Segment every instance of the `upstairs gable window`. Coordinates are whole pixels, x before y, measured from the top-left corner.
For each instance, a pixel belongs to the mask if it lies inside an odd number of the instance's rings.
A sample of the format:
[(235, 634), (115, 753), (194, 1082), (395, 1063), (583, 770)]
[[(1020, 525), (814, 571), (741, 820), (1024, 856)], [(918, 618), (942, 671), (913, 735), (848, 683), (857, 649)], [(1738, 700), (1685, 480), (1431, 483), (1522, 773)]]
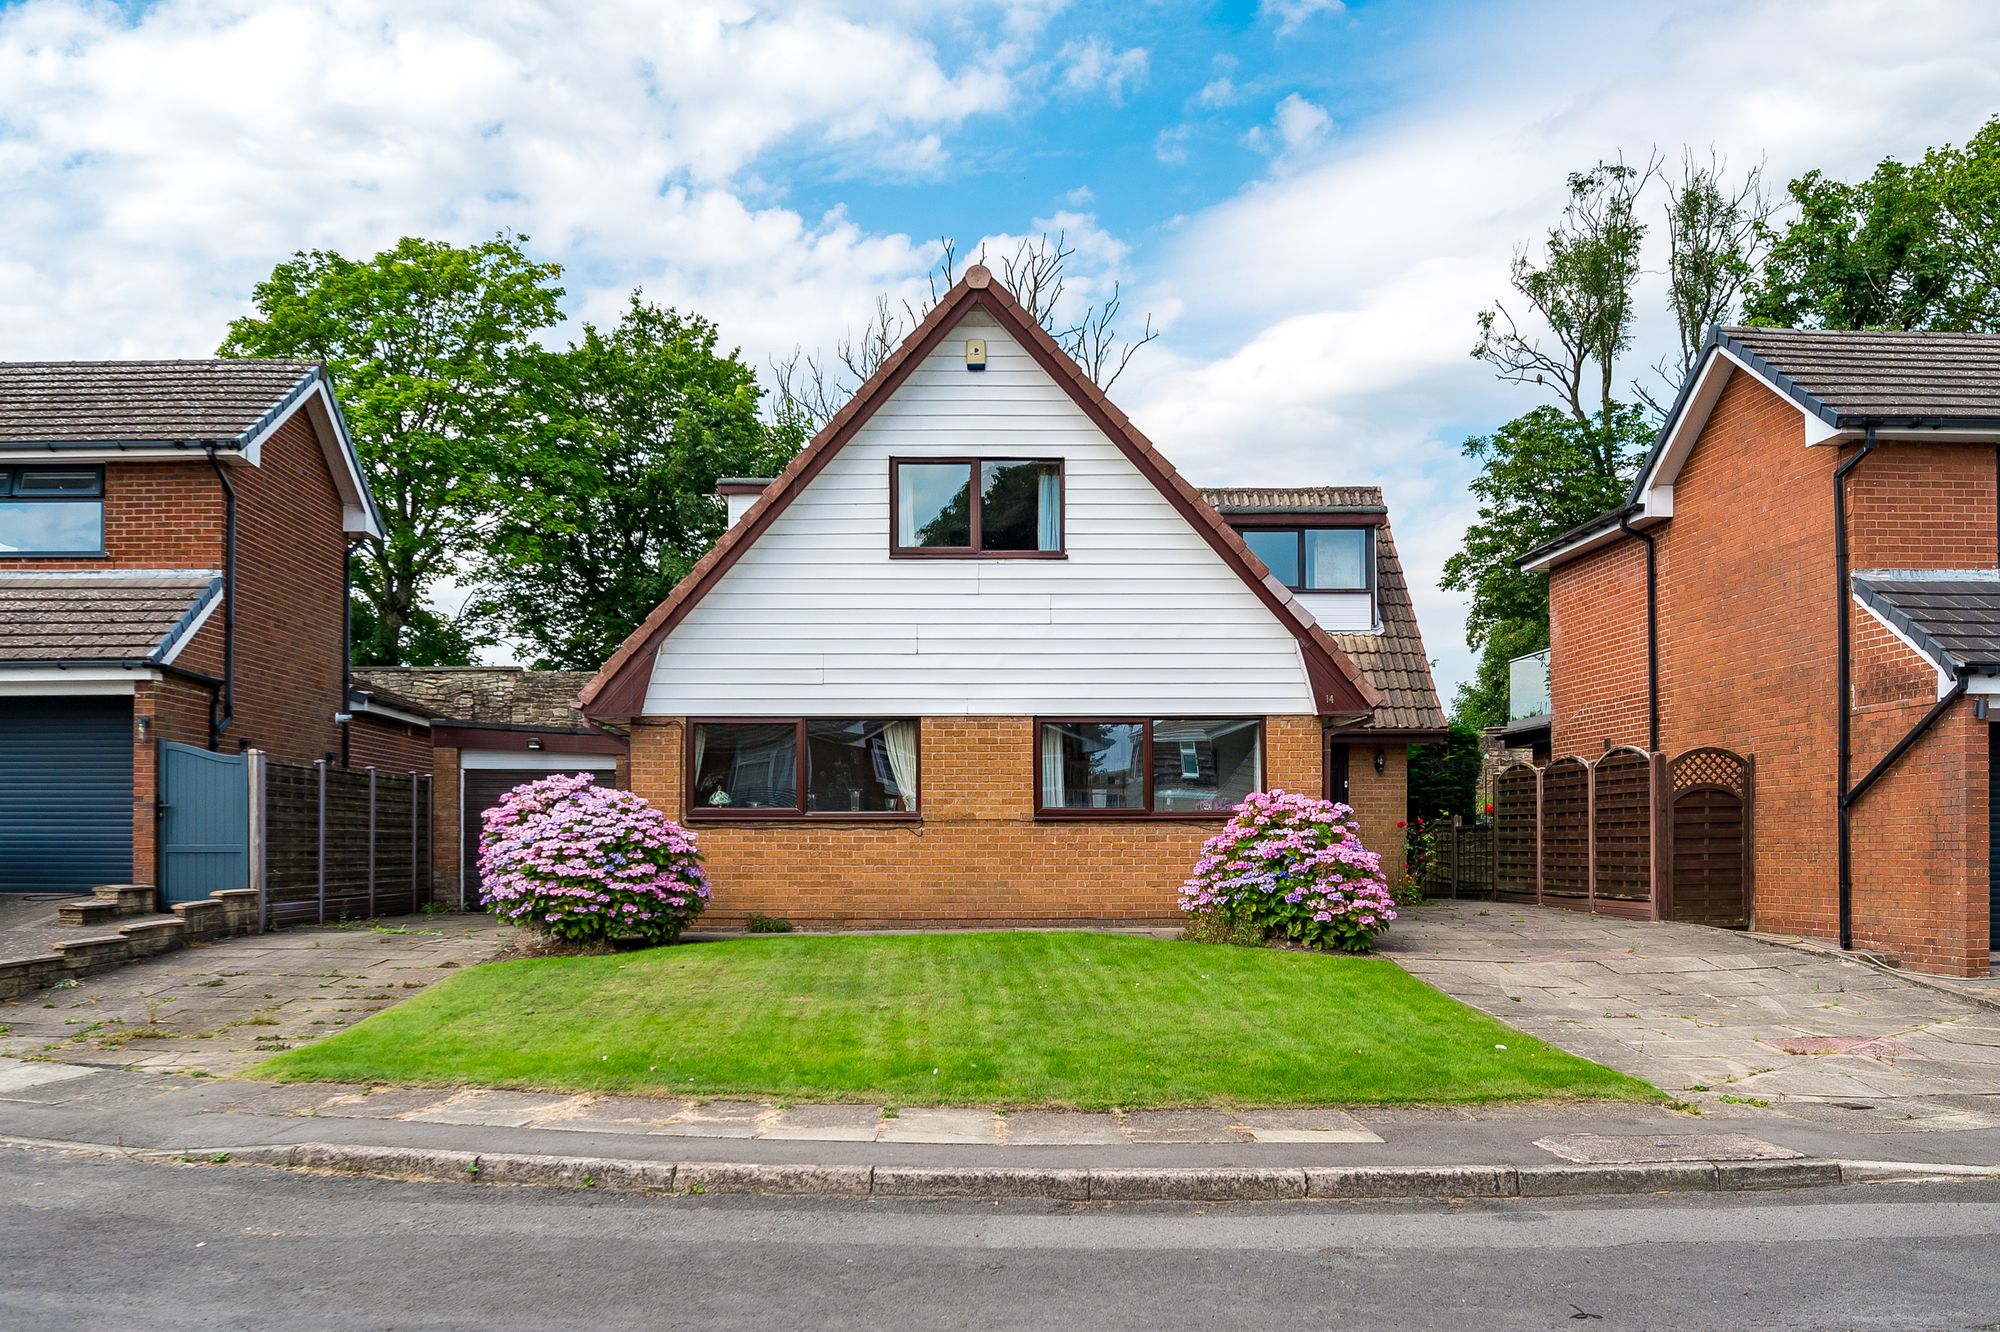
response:
[(95, 467), (16, 466), (0, 465), (0, 556), (98, 554), (103, 552), (103, 470)]
[(955, 459), (891, 460), (891, 554), (898, 557), (1015, 558), (1063, 558), (1063, 472), (1060, 459)]
[(1367, 592), (1371, 585), (1373, 528), (1364, 527), (1329, 528), (1259, 527), (1239, 531), (1250, 548), (1287, 587), (1297, 591)]

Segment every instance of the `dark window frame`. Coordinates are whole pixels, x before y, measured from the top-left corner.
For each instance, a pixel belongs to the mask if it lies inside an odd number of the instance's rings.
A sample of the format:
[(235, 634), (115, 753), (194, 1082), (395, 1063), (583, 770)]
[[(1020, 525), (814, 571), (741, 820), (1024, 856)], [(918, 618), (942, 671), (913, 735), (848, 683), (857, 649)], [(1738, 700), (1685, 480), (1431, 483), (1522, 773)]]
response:
[(1307, 572), (1306, 534), (1311, 531), (1357, 530), (1369, 533), (1363, 539), (1363, 584), (1358, 587), (1323, 588), (1287, 583), (1288, 589), (1295, 592), (1375, 595), (1378, 580), (1377, 555), (1379, 522), (1303, 521), (1294, 515), (1231, 516), (1228, 520), (1241, 536), (1253, 530), (1261, 532), (1290, 531), (1296, 534), (1298, 567), (1302, 584)]
[[(926, 457), (897, 455), (889, 458), (889, 554), (891, 559), (1067, 559), (1067, 470), (1063, 458), (1005, 455)], [(1053, 550), (982, 550), (982, 465), (990, 463), (1015, 463), (1056, 466), (1058, 485), (1058, 546)], [(965, 547), (911, 547), (900, 545), (900, 469), (904, 466), (963, 466), (968, 468), (970, 545)]]
[[(923, 818), (923, 729), (921, 716), (856, 717), (852, 719), (883, 722), (908, 721), (916, 723), (917, 809), (904, 811), (814, 811), (807, 808), (811, 764), (806, 729), (809, 721), (848, 720), (844, 717), (801, 717), (797, 718), (722, 716), (687, 719), (683, 736), (683, 806), (688, 822), (739, 823), (764, 821), (789, 823), (804, 820), (815, 822), (882, 822), (921, 823)], [(795, 799), (792, 808), (711, 806), (696, 802), (693, 734), (696, 727), (745, 725), (780, 726), (788, 724), (794, 727)]]
[[(1119, 821), (1226, 822), (1231, 815), (1229, 810), (1193, 811), (1155, 811), (1154, 726), (1161, 721), (1252, 722), (1256, 724), (1260, 783), (1269, 783), (1268, 720), (1264, 715), (1150, 716), (1101, 715), (1039, 715), (1032, 719), (1033, 731), (1031, 785), (1034, 818), (1039, 821)], [(1044, 726), (1067, 724), (1138, 725), (1142, 728), (1141, 759), (1144, 799), (1143, 808), (1109, 809), (1044, 806), (1042, 759)]]
[[(107, 553), (104, 543), (105, 468), (100, 464), (38, 464), (0, 463), (0, 503), (74, 504), (94, 504), (99, 508), (98, 543), (94, 549), (68, 549), (0, 551), (0, 559), (38, 558), (69, 559), (104, 557)], [(53, 494), (45, 493), (20, 493), (18, 479), (22, 474), (49, 472), (89, 473), (95, 478), (90, 493)]]

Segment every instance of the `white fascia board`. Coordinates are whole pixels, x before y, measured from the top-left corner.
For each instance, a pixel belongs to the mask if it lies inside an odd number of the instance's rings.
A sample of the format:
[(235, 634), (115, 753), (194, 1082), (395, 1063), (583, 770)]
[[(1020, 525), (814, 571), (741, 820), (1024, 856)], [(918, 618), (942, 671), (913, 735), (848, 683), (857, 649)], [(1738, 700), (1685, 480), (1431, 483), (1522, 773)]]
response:
[[(1915, 655), (1932, 666), (1937, 675), (1936, 697), (1941, 699), (1949, 692), (1956, 680), (1954, 671), (1930, 652), (1920, 646), (1905, 633), (1878, 612), (1857, 593), (1853, 597), (1853, 603), (1869, 615)], [(1970, 692), (1984, 692), (1977, 689)]]
[(460, 770), (520, 769), (554, 772), (599, 771), (616, 771), (616, 756), (599, 754), (566, 754), (543, 751), (493, 751), (461, 750)]
[[(1628, 535), (1619, 525), (1614, 524), (1603, 529), (1578, 538), (1574, 541), (1546, 552), (1535, 559), (1520, 566), (1524, 572), (1547, 572), (1557, 564), (1607, 545)], [(1635, 529), (1653, 525), (1656, 516), (1648, 510), (1630, 516), (1630, 520)]]
[(45, 695), (123, 695), (133, 693), (138, 684), (158, 679), (159, 672), (111, 667), (76, 667), (67, 669), (39, 668), (0, 670), (0, 696)]
[(260, 464), (262, 444), (302, 409), (308, 412), (343, 504), (343, 529), (348, 535), (379, 538), (385, 535), (370, 502), (356, 450), (322, 374), (310, 390), (242, 445), (243, 456), (253, 464)]
[[(2000, 676), (1987, 675), (1969, 676), (1966, 692), (1971, 695), (1990, 696), (2000, 695)], [(1991, 719), (2000, 722), (2000, 715), (1995, 715)]]
[(432, 719), (375, 701), (369, 701), (351, 706), (348, 710), (352, 716), (375, 716), (428, 729), (432, 726)]

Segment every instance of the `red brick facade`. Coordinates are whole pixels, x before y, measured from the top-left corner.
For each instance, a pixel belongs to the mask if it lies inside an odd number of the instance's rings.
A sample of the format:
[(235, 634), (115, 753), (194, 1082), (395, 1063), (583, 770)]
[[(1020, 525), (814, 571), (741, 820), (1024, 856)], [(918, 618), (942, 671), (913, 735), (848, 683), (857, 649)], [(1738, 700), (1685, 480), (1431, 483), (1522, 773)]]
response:
[[(309, 415), (301, 410), (264, 442), (257, 466), (223, 462), (237, 497), (233, 715), (221, 733), (219, 747), (228, 752), (255, 746), (279, 760), (302, 763), (340, 754), (345, 613), (344, 571), (348, 541), (340, 496)], [(226, 549), (224, 488), (205, 456), (187, 459), (114, 461), (104, 464), (104, 556), (0, 559), (0, 571), (224, 570)], [(204, 747), (209, 744), (210, 688), (182, 676), (141, 682), (135, 692), (133, 871), (135, 882), (155, 882), (157, 744), (166, 740)], [(216, 680), (224, 675), (224, 609), (219, 605), (173, 664)]]
[[(1832, 475), (1852, 446), (1806, 446), (1800, 410), (1748, 374), (1738, 373), (1723, 392), (1674, 484), (1673, 518), (1651, 530), (1657, 543), (1661, 748), (1671, 754), (1709, 743), (1756, 754), (1756, 921), (1757, 928), (1829, 938), (1838, 936), (1835, 560)], [(1981, 975), (1987, 970), (1986, 738), (1963, 701), (1857, 805), (1853, 823), (1854, 942), (1898, 955), (1909, 967)], [(1643, 544), (1628, 538), (1556, 566), (1549, 575), (1556, 754), (1598, 755), (1606, 742), (1646, 744), (1646, 636)], [(1850, 568), (1992, 568), (1996, 561), (1995, 453), (1992, 445), (1887, 442), (1851, 474), (1849, 493)], [(1863, 774), (1937, 698), (1937, 673), (1853, 605), (1853, 775)]]
[[(921, 823), (772, 820), (749, 824), (694, 821), (716, 891), (710, 920), (729, 926), (755, 911), (801, 924), (926, 925), (1177, 921), (1177, 892), (1205, 840), (1222, 825), (1216, 820), (1050, 821), (1033, 816), (1033, 719), (1025, 717), (928, 717), (921, 719)], [(1393, 865), (1399, 857), (1406, 774), (1404, 747), (1387, 745), (1385, 772), (1373, 769), (1374, 745), (1355, 745), (1350, 783), (1365, 842)], [(650, 717), (633, 723), (631, 750), (632, 787), (678, 819), (684, 819), (683, 719)], [(1308, 715), (1266, 718), (1266, 786), (1319, 793), (1323, 782), (1322, 721)]]

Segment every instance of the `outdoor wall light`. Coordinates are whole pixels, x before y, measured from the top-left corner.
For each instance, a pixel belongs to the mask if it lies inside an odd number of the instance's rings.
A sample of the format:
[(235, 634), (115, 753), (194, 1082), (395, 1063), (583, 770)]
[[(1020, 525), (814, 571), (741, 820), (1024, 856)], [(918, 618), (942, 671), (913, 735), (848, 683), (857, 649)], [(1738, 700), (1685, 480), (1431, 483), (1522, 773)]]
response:
[(540, 751), (543, 747), (542, 739), (538, 736), (530, 736), (526, 742), (526, 748), (531, 751)]
[(148, 736), (152, 719), (149, 715), (140, 714), (136, 717), (135, 721), (139, 739), (143, 742)]
[(1387, 759), (1386, 749), (1378, 747), (1374, 755), (1373, 766), (1378, 775), (1386, 771)]

